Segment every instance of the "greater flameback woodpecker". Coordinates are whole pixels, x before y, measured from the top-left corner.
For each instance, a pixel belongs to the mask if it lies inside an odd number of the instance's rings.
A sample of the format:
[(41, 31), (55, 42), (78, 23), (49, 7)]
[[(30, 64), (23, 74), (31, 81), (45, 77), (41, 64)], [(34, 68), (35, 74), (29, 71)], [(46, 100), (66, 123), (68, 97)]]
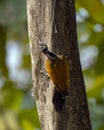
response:
[(52, 101), (54, 105), (55, 110), (57, 111), (61, 111), (63, 106), (65, 102), (65, 96), (68, 95), (69, 79), (69, 66), (67, 61), (65, 57), (66, 56), (61, 55), (61, 56), (55, 54), (49, 51), (47, 46), (48, 45), (44, 44), (39, 45), (41, 46), (41, 49), (42, 53), (46, 55), (48, 59), (46, 61), (46, 70), (49, 75), (50, 78), (55, 86), (54, 94), (53, 97)]

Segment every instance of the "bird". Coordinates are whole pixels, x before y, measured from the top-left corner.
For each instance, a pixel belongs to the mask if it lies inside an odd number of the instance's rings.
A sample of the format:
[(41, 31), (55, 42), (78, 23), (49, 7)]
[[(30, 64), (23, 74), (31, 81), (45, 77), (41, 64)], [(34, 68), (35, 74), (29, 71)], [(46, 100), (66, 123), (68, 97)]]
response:
[(37, 37), (38, 35), (37, 39), (40, 46), (40, 49), (43, 54), (47, 56), (47, 59), (45, 63), (45, 67), (48, 74), (54, 85), (54, 91), (52, 101), (54, 105), (54, 108), (56, 112), (60, 112), (62, 109), (65, 102), (65, 96), (69, 95), (68, 90), (70, 83), (70, 68), (67, 60), (65, 56), (63, 55), (58, 55), (48, 50), (48, 48), (47, 44), (41, 41), (41, 39), (39, 31), (37, 19), (36, 15), (36, 11), (35, 14), (35, 25), (37, 32)]
[(69, 65), (67, 60), (65, 56), (63, 55), (57, 55), (54, 53), (48, 50), (48, 48), (46, 44), (45, 43), (41, 43), (40, 45), (41, 49), (41, 52), (48, 57), (47, 58), (47, 59), (45, 63), (45, 67), (48, 74), (54, 85), (54, 92), (52, 101), (54, 105), (54, 108), (56, 112), (60, 112), (62, 109), (65, 102), (65, 95), (66, 97), (69, 93), (68, 94), (69, 82), (70, 76), (69, 69)]

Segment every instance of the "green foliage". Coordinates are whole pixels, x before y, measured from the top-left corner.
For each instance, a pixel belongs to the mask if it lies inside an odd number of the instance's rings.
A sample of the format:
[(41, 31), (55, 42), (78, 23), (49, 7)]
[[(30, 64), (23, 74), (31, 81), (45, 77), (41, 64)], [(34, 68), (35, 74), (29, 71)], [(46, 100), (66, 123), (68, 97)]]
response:
[(6, 129), (13, 130), (34, 130), (41, 127), (40, 126), (38, 116), (35, 104), (34, 97), (32, 97), (32, 91), (31, 93), (32, 85), (31, 68), (31, 64), (28, 40), (27, 31), (26, 6), (26, 4), (24, 0), (1, 0), (0, 3), (0, 130), (8, 130)]
[(17, 89), (17, 88), (13, 86), (16, 85), (16, 84), (11, 81), (7, 81), (4, 85), (2, 89), (1, 90), (1, 96), (0, 94), (1, 98), (1, 103), (4, 107), (9, 108), (14, 108), (12, 109), (17, 110), (21, 107), (17, 104), (21, 104), (23, 96), (23, 94), (21, 93), (23, 93), (21, 89)]
[(27, 109), (24, 110), (25, 109), (21, 110), (20, 114), (18, 115), (20, 115), (19, 119), (24, 130), (29, 130), (30, 128), (30, 130), (34, 129), (34, 124), (36, 128), (39, 128), (40, 126), (39, 121), (35, 119), (38, 119), (37, 113), (36, 109), (34, 109), (26, 110)]
[[(8, 0), (10, 1), (6, 0), (0, 0), (0, 13), (1, 11), (0, 16), (0, 23), (4, 25), (14, 26), (15, 25), (18, 23), (22, 23), (22, 22), (26, 21), (26, 4), (24, 0)], [(19, 27), (15, 26), (17, 30), (17, 28)]]
[(99, 0), (84, 0), (86, 1), (82, 0), (77, 0), (78, 6), (81, 7), (85, 8), (89, 13), (91, 18), (92, 19), (99, 23), (104, 24), (104, 14), (103, 16), (104, 12), (104, 6), (103, 1)]
[[(79, 42), (80, 52), (84, 52), (87, 56), (88, 58), (84, 60), (85, 62), (85, 64), (89, 64), (87, 66), (83, 67), (84, 77), (85, 75), (85, 80), (87, 88), (87, 96), (88, 96), (90, 112), (93, 130), (103, 130), (104, 128), (104, 116), (103, 112), (104, 108), (104, 68), (103, 70), (104, 62), (103, 58), (104, 56), (104, 15), (103, 17), (104, 11), (104, 1), (102, 0), (101, 1), (99, 0), (77, 0), (76, 5), (77, 12), (80, 19), (78, 22), (78, 36)], [(81, 57), (84, 59), (83, 56)], [(83, 61), (82, 64), (83, 65)]]
[(93, 85), (90, 86), (88, 90), (88, 97), (94, 98), (98, 101), (96, 102), (102, 102), (103, 99), (104, 101), (104, 75), (100, 76), (98, 76), (95, 80), (93, 84)]

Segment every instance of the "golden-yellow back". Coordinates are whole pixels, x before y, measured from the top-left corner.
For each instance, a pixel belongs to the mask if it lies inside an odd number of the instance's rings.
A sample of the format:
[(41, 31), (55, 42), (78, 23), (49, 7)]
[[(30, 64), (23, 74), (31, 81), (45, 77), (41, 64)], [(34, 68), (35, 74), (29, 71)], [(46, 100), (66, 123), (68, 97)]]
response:
[(69, 72), (69, 66), (67, 61), (65, 57), (63, 56), (57, 56), (59, 57), (54, 60), (55, 61), (50, 61), (48, 58), (46, 61), (46, 71), (48, 72), (49, 76), (53, 82), (55, 86), (55, 88), (59, 91), (63, 93), (67, 93), (67, 92), (69, 85), (69, 77), (70, 79), (69, 75), (70, 77)]

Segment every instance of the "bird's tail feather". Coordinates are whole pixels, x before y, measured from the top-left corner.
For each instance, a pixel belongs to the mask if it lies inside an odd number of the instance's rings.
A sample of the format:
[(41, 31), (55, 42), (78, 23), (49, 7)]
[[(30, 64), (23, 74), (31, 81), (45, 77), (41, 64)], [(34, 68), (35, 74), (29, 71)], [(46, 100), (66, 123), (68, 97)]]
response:
[(53, 99), (52, 100), (54, 107), (54, 108), (56, 112), (60, 112), (61, 111), (63, 106), (65, 102), (65, 95), (64, 94), (60, 92), (55, 89), (54, 90)]

